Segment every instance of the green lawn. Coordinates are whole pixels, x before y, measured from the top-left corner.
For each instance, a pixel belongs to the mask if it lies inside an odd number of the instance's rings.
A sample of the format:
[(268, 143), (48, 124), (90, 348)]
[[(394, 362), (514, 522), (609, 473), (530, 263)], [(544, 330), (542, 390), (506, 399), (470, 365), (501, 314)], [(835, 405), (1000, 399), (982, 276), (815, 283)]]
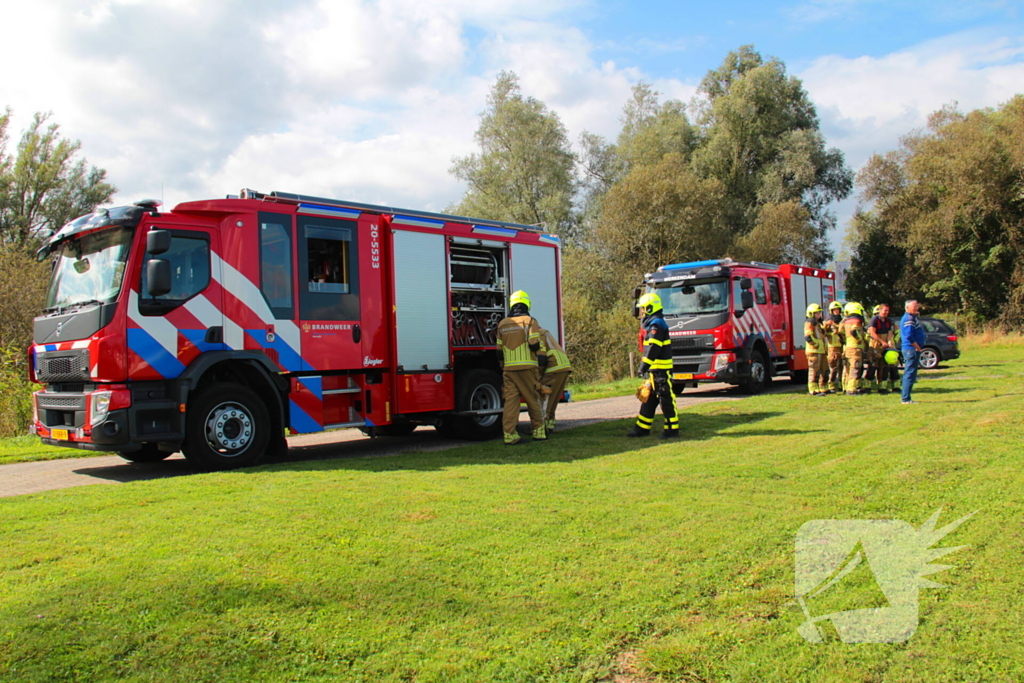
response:
[(61, 459), (75, 457), (85, 457), (91, 455), (110, 455), (106, 453), (97, 453), (68, 448), (54, 447), (43, 444), (37, 436), (27, 435), (21, 436), (0, 438), (0, 465), (22, 462)]
[[(681, 414), (681, 442), (625, 440), (626, 420), (558, 433), (546, 443), (507, 448), (498, 443), (474, 444), (443, 452), (288, 463), (248, 470), (106, 486), (90, 486), (0, 500), (0, 680), (7, 681), (751, 681), (1016, 681), (1024, 679), (1023, 473), (1024, 345), (976, 347), (948, 368), (922, 375), (914, 406), (901, 406), (897, 396), (811, 398), (798, 391), (702, 405)], [(952, 568), (928, 577), (947, 586), (920, 590), (920, 625), (911, 640), (898, 644), (806, 643), (796, 632), (804, 617), (794, 605), (794, 542), (802, 523), (820, 519), (900, 519), (917, 527), (941, 506), (940, 526), (978, 509), (978, 513), (937, 546), (969, 546), (938, 561)]]

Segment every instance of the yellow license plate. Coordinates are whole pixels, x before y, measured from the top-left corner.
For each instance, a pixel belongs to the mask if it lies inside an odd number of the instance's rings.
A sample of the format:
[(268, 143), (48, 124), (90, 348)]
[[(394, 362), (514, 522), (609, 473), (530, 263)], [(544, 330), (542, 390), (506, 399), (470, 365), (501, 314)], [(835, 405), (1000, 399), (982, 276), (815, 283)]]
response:
[(53, 429), (51, 432), (51, 437), (56, 440), (69, 440), (69, 430), (63, 429)]
[(693, 373), (674, 373), (673, 378), (675, 380), (688, 380), (693, 379)]

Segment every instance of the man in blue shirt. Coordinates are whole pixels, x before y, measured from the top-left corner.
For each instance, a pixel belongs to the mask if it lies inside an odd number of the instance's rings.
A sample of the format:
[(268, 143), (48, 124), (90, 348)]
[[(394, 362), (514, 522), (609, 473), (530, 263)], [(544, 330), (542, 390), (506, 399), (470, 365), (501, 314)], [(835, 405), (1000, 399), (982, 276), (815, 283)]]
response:
[(900, 330), (902, 341), (902, 352), (904, 359), (904, 372), (902, 386), (902, 404), (908, 404), (916, 403), (911, 398), (911, 390), (916, 381), (919, 364), (919, 354), (925, 341), (925, 333), (918, 318), (920, 306), (917, 300), (907, 300), (905, 306), (905, 313), (901, 321)]

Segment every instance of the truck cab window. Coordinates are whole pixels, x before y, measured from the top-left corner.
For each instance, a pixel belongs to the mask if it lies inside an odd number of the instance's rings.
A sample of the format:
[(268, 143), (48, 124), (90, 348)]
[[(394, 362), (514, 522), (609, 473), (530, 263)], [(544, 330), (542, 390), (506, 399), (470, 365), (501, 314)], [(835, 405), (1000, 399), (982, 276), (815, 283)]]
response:
[(781, 303), (781, 299), (778, 278), (774, 277), (767, 277), (770, 300), (773, 305), (777, 305)]
[(307, 225), (305, 231), (307, 240), (308, 268), (308, 291), (346, 294), (350, 292), (349, 247), (352, 238), (350, 229)]
[(171, 290), (167, 293), (154, 298), (148, 294), (146, 268), (142, 268), (140, 287), (140, 311), (148, 315), (159, 314), (184, 303), (189, 299), (206, 289), (210, 281), (210, 251), (208, 238), (203, 234), (174, 230), (172, 234), (171, 248), (157, 257), (170, 262), (171, 278)]
[(260, 288), (268, 305), (274, 312), (275, 316), (283, 318), (291, 317), (291, 311), (293, 306), (292, 283), (291, 235), (288, 225), (291, 221), (287, 216), (260, 215)]
[(759, 305), (763, 305), (767, 303), (766, 293), (764, 281), (762, 278), (758, 277), (752, 279), (756, 303)]

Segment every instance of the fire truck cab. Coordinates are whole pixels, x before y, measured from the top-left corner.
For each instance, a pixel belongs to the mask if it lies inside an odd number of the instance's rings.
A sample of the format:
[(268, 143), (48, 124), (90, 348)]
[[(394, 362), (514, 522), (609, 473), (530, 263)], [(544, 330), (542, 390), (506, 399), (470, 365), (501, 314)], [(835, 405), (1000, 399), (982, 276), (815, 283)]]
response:
[(804, 353), (803, 326), (806, 308), (810, 303), (820, 303), (825, 310), (834, 296), (834, 274), (823, 269), (787, 264), (780, 265), (719, 259), (665, 265), (646, 275), (643, 284), (636, 289), (636, 298), (645, 291), (657, 293), (661, 299), (670, 333), (674, 364), (672, 378), (677, 393), (700, 382), (722, 382), (740, 386), (746, 393), (758, 393), (768, 385), (773, 377), (793, 377), (795, 381), (806, 381), (807, 361)]
[(454, 436), (480, 440), (500, 435), (501, 387), (495, 332), (512, 291), (525, 288), (532, 296), (534, 317), (562, 341), (559, 239), (535, 227), (284, 193), (264, 194), (244, 189), (239, 196), (183, 203), (164, 213), (154, 201), (98, 211), (69, 223), (46, 243), (39, 256), (53, 258), (54, 268), (44, 313), (35, 319), (30, 365), (34, 380), (46, 385), (34, 395), (33, 429), (48, 445), (116, 452), (134, 461), (158, 461), (179, 449), (200, 468), (219, 469), (251, 465), (286, 446), (284, 435), (355, 426), (372, 435), (401, 435), (428, 424)]

